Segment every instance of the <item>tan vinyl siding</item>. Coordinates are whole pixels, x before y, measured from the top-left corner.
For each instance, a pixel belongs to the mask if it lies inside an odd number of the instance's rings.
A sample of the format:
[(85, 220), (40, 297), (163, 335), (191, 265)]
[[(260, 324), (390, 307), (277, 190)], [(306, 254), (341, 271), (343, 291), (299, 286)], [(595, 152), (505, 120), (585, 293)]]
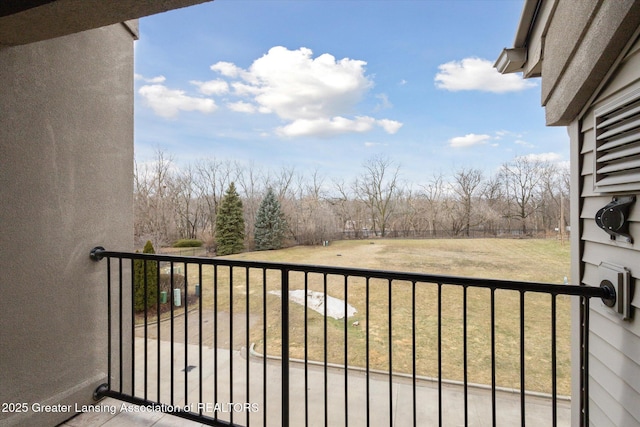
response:
[[(634, 194), (640, 197), (640, 192), (600, 193), (594, 189), (594, 160), (595, 152), (594, 110), (640, 88), (640, 42), (637, 41), (580, 121), (582, 145), (580, 149), (581, 163), (580, 177), (581, 183), (580, 221), (579, 228), (581, 242), (582, 284), (599, 287), (601, 277), (598, 267), (601, 262), (608, 262), (629, 268), (636, 284), (640, 277), (640, 199), (630, 211), (630, 234), (635, 238), (632, 244), (610, 239), (609, 235), (597, 227), (594, 218), (597, 211), (611, 201), (613, 195)], [(590, 308), (590, 355), (589, 360), (590, 424), (596, 426), (640, 426), (640, 347), (640, 314), (636, 308), (631, 321), (624, 321), (598, 300), (592, 300)], [(636, 298), (636, 305), (640, 299)]]

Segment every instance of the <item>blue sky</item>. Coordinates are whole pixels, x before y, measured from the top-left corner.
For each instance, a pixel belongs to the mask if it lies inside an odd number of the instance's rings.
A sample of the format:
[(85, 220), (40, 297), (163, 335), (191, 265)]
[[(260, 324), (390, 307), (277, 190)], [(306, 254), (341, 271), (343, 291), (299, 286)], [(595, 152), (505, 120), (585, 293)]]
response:
[(546, 128), (540, 100), (540, 79), (523, 80), (520, 74), (501, 76), (491, 67), (503, 47), (511, 47), (523, 4), (521, 0), (300, 0), (218, 0), (208, 3), (140, 19), (140, 38), (135, 47), (135, 145), (137, 162), (150, 161), (158, 148), (172, 154), (178, 165), (204, 158), (245, 162), (264, 169), (296, 168), (300, 172), (319, 170), (327, 179), (348, 181), (361, 172), (361, 164), (377, 155), (387, 157), (400, 165), (404, 180), (424, 184), (436, 173), (450, 174), (461, 167), (482, 169), (487, 176), (516, 156), (530, 155), (560, 162), (569, 160), (568, 137), (565, 128)]

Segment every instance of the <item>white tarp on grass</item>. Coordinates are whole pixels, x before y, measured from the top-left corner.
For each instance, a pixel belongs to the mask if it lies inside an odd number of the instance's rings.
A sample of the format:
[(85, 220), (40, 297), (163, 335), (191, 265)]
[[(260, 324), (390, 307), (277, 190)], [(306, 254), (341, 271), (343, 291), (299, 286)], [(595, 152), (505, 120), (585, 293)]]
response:
[[(343, 319), (345, 315), (345, 304), (343, 300), (329, 296), (326, 299), (327, 309), (327, 316), (337, 319)], [(309, 290), (306, 297), (307, 301), (307, 307), (323, 315), (325, 314), (325, 299), (323, 293)], [(289, 291), (289, 300), (304, 306), (305, 302), (305, 290), (295, 290), (293, 291)], [(347, 303), (347, 318), (354, 316), (357, 311), (354, 307)], [(270, 291), (271, 294), (281, 296), (281, 291)]]

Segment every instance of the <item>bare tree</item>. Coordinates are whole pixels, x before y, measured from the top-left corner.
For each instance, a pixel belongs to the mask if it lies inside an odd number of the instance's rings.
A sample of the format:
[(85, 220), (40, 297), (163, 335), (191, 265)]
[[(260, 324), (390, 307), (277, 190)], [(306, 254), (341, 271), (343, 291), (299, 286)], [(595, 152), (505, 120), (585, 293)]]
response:
[(156, 248), (168, 242), (173, 231), (172, 214), (173, 209), (169, 195), (168, 189), (173, 161), (172, 156), (168, 155), (162, 150), (158, 149), (154, 160), (143, 165), (136, 164), (134, 172), (134, 195), (136, 203), (134, 228), (137, 239), (151, 240)]
[(268, 182), (264, 177), (260, 170), (253, 164), (243, 167), (238, 163), (235, 164), (235, 176), (234, 180), (238, 186), (240, 196), (243, 200), (245, 231), (245, 248), (249, 249), (253, 249), (254, 245), (254, 232), (256, 215), (265, 190), (260, 182)]
[(432, 236), (436, 235), (440, 219), (445, 185), (442, 173), (434, 174), (427, 184), (422, 186), (422, 195), (425, 199), (427, 203), (427, 212), (429, 232)]
[(472, 219), (472, 202), (482, 182), (482, 172), (478, 169), (469, 169), (463, 168), (456, 171), (454, 177), (453, 190), (457, 196), (457, 200), (461, 205), (460, 209), (457, 210), (459, 215), (461, 215), (460, 221), (466, 237), (470, 235), (470, 231)]
[(521, 230), (523, 234), (527, 234), (527, 219), (537, 211), (538, 207), (536, 196), (540, 189), (540, 184), (544, 174), (547, 169), (548, 164), (539, 160), (523, 156), (520, 156), (509, 162), (502, 165), (501, 170), (501, 177), (503, 181), (509, 208), (507, 215), (512, 216), (520, 220), (521, 224)]
[(195, 185), (198, 189), (199, 197), (206, 207), (206, 220), (209, 227), (209, 235), (214, 237), (217, 212), (225, 191), (232, 180), (231, 175), (234, 166), (229, 162), (221, 162), (214, 159), (205, 159), (197, 162), (195, 166), (197, 177)]
[(386, 157), (373, 157), (364, 163), (364, 173), (355, 181), (354, 186), (355, 193), (359, 199), (363, 201), (369, 210), (371, 218), (371, 227), (377, 236), (378, 230), (382, 237), (386, 236), (391, 217), (396, 208), (396, 203), (401, 192), (399, 178), (400, 166), (393, 163), (393, 161)]

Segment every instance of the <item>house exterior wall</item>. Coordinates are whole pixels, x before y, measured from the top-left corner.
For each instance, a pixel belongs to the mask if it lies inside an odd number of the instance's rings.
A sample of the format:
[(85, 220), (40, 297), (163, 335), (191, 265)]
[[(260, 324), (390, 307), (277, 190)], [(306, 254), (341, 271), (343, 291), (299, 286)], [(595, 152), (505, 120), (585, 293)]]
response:
[[(525, 0), (524, 12), (537, 9), (537, 13), (523, 13), (513, 49), (527, 49), (527, 59), (521, 68), (525, 78), (541, 77), (541, 103), (545, 108), (547, 124), (567, 126), (571, 144), (571, 175), (572, 277), (579, 285), (598, 286), (608, 275), (599, 267), (603, 262), (626, 268), (631, 273), (631, 318), (626, 320), (598, 300), (591, 301), (588, 314), (590, 319), (587, 387), (590, 399), (587, 403), (590, 424), (596, 426), (640, 426), (640, 312), (640, 290), (635, 286), (640, 276), (640, 199), (630, 211), (630, 233), (635, 241), (629, 244), (621, 239), (614, 240), (596, 225), (595, 216), (597, 211), (612, 201), (612, 196), (639, 195), (640, 191), (627, 191), (636, 184), (619, 184), (617, 193), (597, 191), (594, 182), (596, 140), (595, 113), (600, 107), (613, 105), (624, 96), (640, 90), (640, 2), (633, 0)], [(582, 306), (577, 301), (572, 307), (572, 422), (574, 426), (582, 425), (581, 402), (581, 332)], [(635, 179), (629, 171), (628, 181)], [(504, 67), (502, 72), (514, 72)]]
[(106, 380), (107, 359), (106, 290), (105, 264), (90, 261), (89, 252), (95, 245), (132, 250), (133, 222), (133, 44), (135, 25), (115, 25), (22, 46), (0, 48), (0, 223), (2, 228), (0, 248), (0, 403), (27, 403), (26, 412), (0, 412), (0, 425), (56, 425), (75, 414), (68, 412), (36, 412), (37, 405), (70, 405), (91, 403), (93, 390)]
[[(596, 143), (594, 124), (594, 110), (640, 87), (640, 40), (636, 40), (606, 81), (593, 101), (572, 127), (579, 129), (572, 139), (572, 146), (576, 147), (573, 160), (578, 164), (579, 204), (579, 234), (574, 247), (580, 258), (582, 284), (598, 287), (603, 278), (598, 266), (602, 262), (607, 262), (625, 267), (630, 270), (634, 281), (640, 280), (640, 206), (634, 206), (630, 212), (630, 233), (635, 239), (634, 243), (627, 243), (620, 240), (611, 240), (608, 234), (596, 226), (595, 217), (597, 211), (609, 203), (614, 195), (622, 195), (626, 193), (604, 194), (594, 191), (594, 160)], [(589, 411), (591, 425), (599, 426), (640, 426), (640, 325), (637, 310), (632, 320), (624, 320), (600, 301), (592, 301), (590, 312), (590, 324), (589, 341), (590, 347), (589, 362), (590, 376), (588, 385), (590, 394)], [(636, 287), (634, 305), (640, 307), (640, 293)]]

